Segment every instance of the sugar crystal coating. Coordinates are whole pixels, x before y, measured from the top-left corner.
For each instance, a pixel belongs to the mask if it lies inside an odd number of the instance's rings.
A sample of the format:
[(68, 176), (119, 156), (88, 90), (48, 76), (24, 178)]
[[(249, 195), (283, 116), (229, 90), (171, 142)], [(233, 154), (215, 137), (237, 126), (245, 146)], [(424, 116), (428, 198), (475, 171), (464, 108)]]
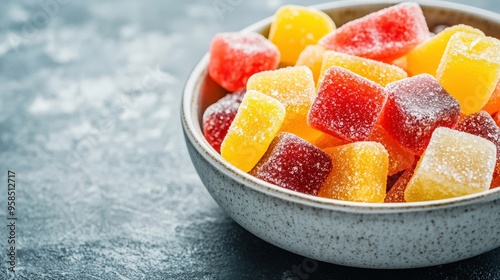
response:
[(458, 100), (461, 106), (462, 113), (467, 114), (475, 113), (485, 106), (495, 89), (500, 77), (500, 41), (497, 39), (469, 33), (459, 32), (451, 36), (438, 68), (436, 72), (436, 76), (442, 86), (454, 97)]
[(324, 185), (317, 196), (350, 201), (367, 202), (383, 202), (386, 194), (386, 187), (388, 164), (388, 154), (384, 147), (379, 143), (373, 142), (357, 142), (323, 150), (332, 158), (333, 168)]
[(247, 86), (247, 90), (255, 90), (277, 99), (286, 107), (286, 116), (280, 131), (292, 133), (308, 141), (317, 138), (320, 132), (308, 126), (307, 121), (307, 115), (312, 102), (316, 94), (315, 89), (315, 85), (311, 70), (305, 66), (293, 66), (270, 71), (264, 71), (253, 75), (248, 81)]
[(457, 123), (460, 116), (460, 106), (458, 102), (444, 90), (433, 76), (426, 74), (423, 74), (392, 83), (387, 86), (386, 90), (389, 95), (381, 121), (382, 126), (385, 130), (397, 143), (419, 155), (424, 151), (429, 141), (434, 130), (438, 127), (452, 127)]
[(324, 36), (335, 29), (335, 24), (329, 16), (323, 12), (315, 9), (293, 5), (285, 5), (278, 9), (270, 28), (269, 40), (275, 44), (281, 53), (281, 62), (286, 65), (295, 65), (297, 59), (306, 46), (310, 45), (314, 45)]
[(212, 40), (210, 48), (210, 61), (208, 67), (208, 72), (211, 78), (228, 91), (235, 91), (241, 88), (244, 88), (249, 77), (255, 73), (266, 70), (276, 69), (279, 63), (280, 54), (276, 46), (263, 36), (257, 33), (243, 33), (232, 32), (228, 33), (217, 33)]
[(435, 76), (435, 74), (447, 45), (452, 35), (458, 32), (464, 32), (473, 34), (484, 35), (484, 33), (480, 30), (467, 25), (459, 24), (445, 29), (425, 42), (413, 49), (406, 55), (407, 63), (407, 70), (413, 75), (425, 73)]
[(245, 172), (250, 171), (260, 159), (267, 149), (269, 145), (278, 132), (283, 122), (285, 115), (285, 108), (278, 100), (253, 90), (249, 90), (245, 95), (234, 119), (221, 145), (221, 156), (235, 166)]
[(483, 138), (463, 132), (442, 127), (435, 130), (428, 146), (417, 165), (413, 176), (407, 186), (404, 197), (407, 202), (443, 199), (465, 195), (480, 192), (489, 189), (496, 162), (496, 148), (494, 144)]
[(328, 49), (381, 61), (390, 62), (406, 54), (413, 48), (426, 40), (429, 36), (429, 31), (422, 11), (420, 7), (417, 3), (407, 2), (390, 7), (349, 22), (330, 33), (320, 40), (319, 44), (324, 46)]
[(361, 141), (365, 140), (370, 136), (385, 103), (387, 96), (383, 88), (379, 85), (352, 72), (340, 67), (332, 67), (326, 73), (321, 83), (316, 97), (309, 111), (308, 118), (308, 122), (310, 126), (316, 129), (348, 142)]
[(274, 138), (267, 151), (254, 168), (249, 173), (258, 178), (281, 187), (300, 192), (313, 195), (317, 195), (321, 186), (323, 185), (332, 168), (332, 163), (328, 155), (318, 148), (304, 140), (290, 133), (280, 133)]
[(317, 83), (319, 78), (323, 60), (323, 56), (326, 49), (322, 46), (318, 45), (309, 45), (301, 52), (297, 60), (296, 66), (302, 66), (300, 65), (306, 66), (310, 68), (313, 74), (314, 81)]
[(356, 56), (332, 51), (326, 51), (323, 56), (322, 65), (318, 82), (321, 81), (326, 71), (333, 66), (339, 66), (351, 71), (376, 83), (384, 87), (389, 83), (406, 78), (407, 74), (404, 70), (394, 65)]
[(223, 140), (226, 135), (230, 125), (235, 117), (246, 90), (242, 89), (233, 93), (228, 94), (211, 105), (204, 111), (203, 118), (203, 132), (206, 139), (213, 148), (218, 152), (220, 152), (220, 146)]

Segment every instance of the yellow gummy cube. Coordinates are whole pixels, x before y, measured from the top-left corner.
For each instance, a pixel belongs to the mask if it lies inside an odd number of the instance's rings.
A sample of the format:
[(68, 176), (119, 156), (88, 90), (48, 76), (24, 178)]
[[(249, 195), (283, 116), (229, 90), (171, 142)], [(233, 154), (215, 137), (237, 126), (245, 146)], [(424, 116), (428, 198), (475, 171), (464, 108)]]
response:
[(394, 65), (389, 64), (369, 59), (351, 55), (333, 51), (324, 51), (322, 66), (319, 79), (317, 84), (319, 85), (323, 77), (327, 70), (334, 66), (342, 67), (370, 80), (384, 87), (389, 83), (406, 78), (407, 74), (404, 70)]
[(386, 194), (386, 184), (388, 172), (388, 154), (384, 147), (379, 143), (366, 141), (367, 142), (356, 142), (323, 150), (331, 157), (333, 168), (327, 180), (324, 185), (317, 196), (343, 200), (363, 202), (383, 202)]
[(259, 92), (250, 90), (246, 92), (238, 111), (221, 145), (221, 156), (236, 167), (246, 172), (250, 171), (257, 163), (264, 154), (275, 136), (277, 135), (285, 116), (285, 107), (277, 100)]
[(413, 176), (408, 183), (404, 196), (406, 201), (410, 202), (442, 199), (465, 195), (488, 190), (489, 188), (496, 162), (496, 146), (491, 142), (483, 138), (467, 133), (454, 130), (448, 128), (440, 127), (434, 131), (429, 144), (418, 163)]
[(458, 32), (464, 32), (484, 36), (484, 33), (480, 30), (467, 25), (460, 24), (458, 25), (452, 26), (445, 29), (425, 42), (415, 48), (406, 55), (406, 70), (412, 75), (416, 75), (424, 73), (427, 73), (436, 77), (436, 72), (447, 45), (452, 35)]
[(471, 114), (480, 110), (488, 101), (495, 88), (500, 76), (500, 41), (494, 38), (462, 32), (458, 32), (451, 36), (436, 73), (436, 77), (442, 86), (460, 103), (463, 114)]
[(319, 137), (320, 132), (310, 127), (307, 123), (307, 115), (316, 94), (315, 89), (315, 85), (311, 70), (305, 66), (294, 66), (268, 71), (259, 72), (251, 76), (247, 83), (247, 90), (255, 90), (277, 99), (286, 107), (286, 116), (282, 126), (280, 132), (287, 132), (292, 133), (308, 141)]
[(270, 28), (269, 40), (278, 47), (281, 54), (281, 62), (286, 65), (294, 65), (299, 55), (306, 46), (316, 44), (324, 36), (332, 31), (336, 28), (335, 24), (329, 16), (323, 12), (315, 9), (292, 5), (286, 5), (277, 10), (273, 21)]
[(316, 82), (318, 81), (322, 65), (323, 55), (326, 49), (320, 45), (309, 45), (301, 52), (296, 62), (296, 66), (302, 66), (300, 65), (306, 66), (310, 68), (313, 74), (314, 80)]

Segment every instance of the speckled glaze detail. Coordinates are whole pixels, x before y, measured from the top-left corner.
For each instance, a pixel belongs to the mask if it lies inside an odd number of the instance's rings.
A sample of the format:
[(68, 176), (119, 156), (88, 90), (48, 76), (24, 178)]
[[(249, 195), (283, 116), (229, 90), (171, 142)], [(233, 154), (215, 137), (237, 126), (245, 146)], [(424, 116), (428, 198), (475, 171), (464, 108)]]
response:
[[(226, 162), (209, 145), (203, 137), (200, 121), (203, 110), (225, 93), (205, 74), (209, 56), (205, 56), (195, 68), (187, 81), (184, 93), (181, 118), (189, 153), (200, 177), (215, 201), (238, 223), (257, 236), (279, 247), (310, 258), (343, 265), (371, 268), (414, 268), (449, 263), (477, 255), (500, 246), (500, 188), (462, 197), (436, 201), (399, 204), (372, 204), (340, 201), (311, 196), (287, 190), (259, 180), (235, 168)], [(500, 15), (471, 7), (439, 1), (418, 1), (421, 5), (430, 27), (441, 24), (453, 25), (459, 23), (465, 23), (481, 29), (490, 36), (500, 37)], [(343, 1), (316, 6), (334, 18), (338, 25), (395, 3), (391, 1), (378, 2), (368, 1)], [(248, 27), (245, 31), (256, 31), (266, 35), (269, 28), (270, 18)]]

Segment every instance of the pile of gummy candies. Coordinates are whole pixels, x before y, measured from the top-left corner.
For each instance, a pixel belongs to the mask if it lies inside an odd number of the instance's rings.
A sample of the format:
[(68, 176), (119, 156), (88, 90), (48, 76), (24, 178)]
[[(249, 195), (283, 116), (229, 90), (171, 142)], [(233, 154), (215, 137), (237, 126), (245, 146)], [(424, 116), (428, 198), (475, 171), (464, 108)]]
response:
[(500, 185), (500, 45), (500, 40), (485, 35), (481, 30), (462, 24), (448, 27), (436, 34), (431, 34), (419, 4), (408, 2), (392, 6), (347, 23), (338, 28), (330, 17), (318, 10), (290, 5), (281, 7), (276, 13), (267, 38), (257, 33), (219, 33), (212, 39), (208, 75), (229, 93), (206, 109), (203, 116), (203, 132), (209, 144), (234, 166), (260, 179), (284, 188), (320, 197), (361, 202), (406, 202), (443, 199), (481, 192)]

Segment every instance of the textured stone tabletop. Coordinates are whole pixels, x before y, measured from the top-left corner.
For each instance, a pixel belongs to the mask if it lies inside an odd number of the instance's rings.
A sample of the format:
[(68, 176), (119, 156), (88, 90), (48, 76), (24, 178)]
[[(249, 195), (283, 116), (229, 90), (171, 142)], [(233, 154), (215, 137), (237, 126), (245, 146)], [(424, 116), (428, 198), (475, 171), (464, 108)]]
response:
[[(273, 14), (277, 7), (285, 3), (313, 5), (324, 1), (287, 1), (195, 0), (191, 1), (157, 0), (120, 0), (98, 1), (51, 0), (33, 1), (2, 0), (0, 4), (0, 172), (2, 180), (0, 195), (0, 234), (1, 262), (0, 279), (101, 279), (368, 279), (500, 279), (500, 249), (457, 263), (422, 269), (390, 271), (349, 268), (320, 262), (314, 271), (306, 275), (295, 270), (305, 259), (264, 242), (243, 229), (223, 213), (204, 188), (189, 159), (180, 127), (179, 107), (183, 85), (190, 71), (208, 48), (211, 37), (217, 32), (237, 30)], [(15, 173), (15, 208), (16, 273), (8, 272), (10, 230), (8, 226), (7, 194), (9, 170)], [(498, 0), (477, 0), (473, 5), (500, 13)]]

